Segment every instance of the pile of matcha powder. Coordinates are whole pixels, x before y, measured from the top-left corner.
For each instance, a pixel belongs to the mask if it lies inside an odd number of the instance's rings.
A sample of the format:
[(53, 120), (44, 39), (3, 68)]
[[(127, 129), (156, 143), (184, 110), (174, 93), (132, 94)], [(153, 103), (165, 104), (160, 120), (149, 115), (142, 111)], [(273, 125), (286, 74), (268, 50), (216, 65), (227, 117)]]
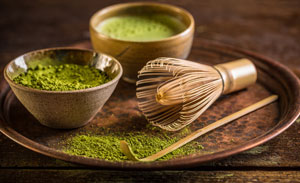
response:
[(28, 87), (42, 90), (55, 91), (66, 91), (84, 89), (98, 86), (107, 82), (111, 80), (108, 75), (101, 71), (91, 66), (85, 65), (84, 66), (75, 64), (63, 64), (61, 65), (51, 65), (47, 66), (37, 65), (36, 67), (27, 69), (27, 72), (22, 73), (13, 79), (13, 81), (24, 86)]
[[(113, 161), (123, 161), (129, 159), (120, 151), (120, 140), (124, 140), (130, 145), (132, 150), (138, 158), (144, 158), (148, 156), (152, 155), (164, 149), (179, 140), (179, 137), (159, 136), (155, 136), (143, 133), (144, 132), (131, 132), (124, 135), (117, 134), (103, 135), (77, 135), (71, 138), (66, 141), (66, 148), (62, 150), (68, 154), (93, 158), (97, 158), (102, 159)], [(197, 142), (192, 142), (166, 155), (158, 160), (168, 160), (180, 156), (188, 155), (197, 152), (203, 148), (203, 146)]]

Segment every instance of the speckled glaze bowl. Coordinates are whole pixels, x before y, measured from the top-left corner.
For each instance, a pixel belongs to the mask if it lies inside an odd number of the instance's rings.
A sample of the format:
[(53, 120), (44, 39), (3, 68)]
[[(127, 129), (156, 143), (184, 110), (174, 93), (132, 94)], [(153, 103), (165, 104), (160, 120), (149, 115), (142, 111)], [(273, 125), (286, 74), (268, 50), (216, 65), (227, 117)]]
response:
[[(185, 59), (189, 55), (193, 39), (194, 29), (194, 20), (191, 14), (184, 9), (174, 6), (165, 4), (149, 2), (135, 2), (133, 3), (126, 3), (109, 6), (95, 13), (90, 20), (90, 34), (93, 47), (96, 51), (102, 52), (111, 55), (120, 61), (124, 69), (123, 79), (128, 82), (135, 83), (137, 76), (137, 72), (145, 65), (147, 61), (160, 57), (171, 57)], [(116, 16), (131, 14), (142, 14), (147, 13), (151, 14), (160, 13), (166, 14), (176, 18), (184, 24), (186, 28), (181, 32), (173, 36), (155, 41), (147, 41), (143, 42), (139, 41), (127, 41), (111, 38), (97, 31), (96, 26), (105, 19)]]
[[(27, 53), (13, 60), (5, 67), (4, 76), (16, 96), (31, 114), (43, 125), (53, 128), (63, 129), (76, 128), (87, 124), (97, 113), (102, 107), (111, 95), (115, 88), (122, 74), (122, 68), (119, 62), (114, 58), (104, 54), (94, 52), (89, 50), (69, 48), (50, 48)], [(30, 88), (15, 83), (13, 79), (21, 73), (26, 71), (29, 68), (39, 64), (45, 65), (62, 64), (64, 63), (72, 63), (82, 65), (90, 65), (107, 73), (113, 79), (107, 83), (91, 88), (79, 90), (67, 91), (49, 91)], [(45, 58), (49, 58), (57, 60), (57, 63), (51, 63), (43, 61)]]

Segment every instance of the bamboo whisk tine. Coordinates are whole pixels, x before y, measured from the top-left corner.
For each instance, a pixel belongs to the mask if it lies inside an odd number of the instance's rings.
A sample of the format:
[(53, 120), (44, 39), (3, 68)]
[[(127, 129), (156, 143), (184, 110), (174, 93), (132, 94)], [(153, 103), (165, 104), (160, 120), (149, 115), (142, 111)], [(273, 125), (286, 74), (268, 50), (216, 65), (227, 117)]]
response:
[(139, 80), (137, 83), (137, 96), (139, 100), (139, 107), (150, 122), (155, 125), (167, 130), (172, 131), (178, 130), (189, 124), (204, 112), (222, 93), (222, 78), (218, 71), (213, 67), (184, 60), (169, 58), (158, 58), (158, 59), (148, 62), (139, 73)]

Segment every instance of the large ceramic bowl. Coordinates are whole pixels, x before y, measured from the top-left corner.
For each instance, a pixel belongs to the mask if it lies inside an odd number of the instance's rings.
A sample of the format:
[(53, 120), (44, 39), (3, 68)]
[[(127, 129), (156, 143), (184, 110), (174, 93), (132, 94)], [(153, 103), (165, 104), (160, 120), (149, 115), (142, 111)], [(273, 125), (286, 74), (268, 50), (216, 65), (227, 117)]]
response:
[[(174, 6), (165, 4), (148, 2), (137, 2), (133, 3), (126, 3), (109, 6), (95, 13), (90, 20), (90, 32), (93, 48), (97, 51), (111, 55), (120, 61), (124, 69), (123, 80), (134, 83), (137, 77), (137, 72), (145, 65), (147, 61), (160, 57), (169, 57), (185, 59), (189, 55), (193, 39), (194, 29), (194, 20), (191, 14), (184, 9)], [(97, 31), (96, 27), (103, 21), (110, 17), (128, 15), (128, 14), (132, 15), (147, 14), (166, 14), (182, 22), (185, 27), (182, 32), (166, 38), (152, 41), (130, 41), (117, 39), (109, 37), (100, 32)]]
[[(49, 127), (62, 129), (75, 128), (85, 125), (92, 119), (105, 103), (111, 95), (115, 88), (122, 74), (122, 68), (119, 62), (114, 58), (104, 54), (94, 52), (89, 50), (68, 48), (50, 48), (27, 53), (13, 60), (5, 67), (4, 76), (16, 96), (32, 115), (42, 124)], [(64, 63), (72, 63), (82, 65), (90, 65), (106, 73), (113, 79), (107, 83), (91, 88), (79, 90), (67, 91), (49, 91), (30, 88), (16, 83), (12, 80), (21, 73), (25, 72), (28, 68), (36, 66), (38, 64), (46, 65), (61, 64)], [(47, 62), (49, 58), (57, 61), (57, 63), (51, 62)]]

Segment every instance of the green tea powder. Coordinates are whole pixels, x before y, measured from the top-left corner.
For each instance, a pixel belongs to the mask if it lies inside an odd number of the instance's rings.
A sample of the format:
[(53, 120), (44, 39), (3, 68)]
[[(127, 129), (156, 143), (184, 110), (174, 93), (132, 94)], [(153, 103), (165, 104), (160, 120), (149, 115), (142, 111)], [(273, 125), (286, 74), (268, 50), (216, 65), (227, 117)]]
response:
[[(73, 155), (83, 156), (92, 158), (96, 158), (114, 161), (119, 161), (128, 160), (126, 156), (121, 152), (120, 147), (120, 140), (124, 140), (129, 143), (133, 151), (138, 158), (143, 158), (149, 156), (158, 152), (171, 145), (180, 139), (176, 138), (167, 137), (151, 136), (140, 132), (134, 133), (129, 133), (123, 136), (113, 135), (115, 134), (107, 135), (77, 135), (72, 138), (67, 140), (67, 145), (65, 149), (63, 149), (64, 152)], [(204, 147), (196, 142), (192, 142), (166, 155), (158, 160), (167, 160), (179, 156), (188, 155), (197, 152)]]
[(77, 90), (89, 88), (98, 86), (107, 82), (111, 80), (105, 73), (91, 66), (85, 65), (85, 66), (73, 64), (64, 64), (60, 65), (52, 65), (46, 66), (38, 65), (34, 68), (30, 68), (25, 72), (14, 78), (13, 81), (24, 86), (28, 87), (42, 90), (55, 91), (64, 91)]

